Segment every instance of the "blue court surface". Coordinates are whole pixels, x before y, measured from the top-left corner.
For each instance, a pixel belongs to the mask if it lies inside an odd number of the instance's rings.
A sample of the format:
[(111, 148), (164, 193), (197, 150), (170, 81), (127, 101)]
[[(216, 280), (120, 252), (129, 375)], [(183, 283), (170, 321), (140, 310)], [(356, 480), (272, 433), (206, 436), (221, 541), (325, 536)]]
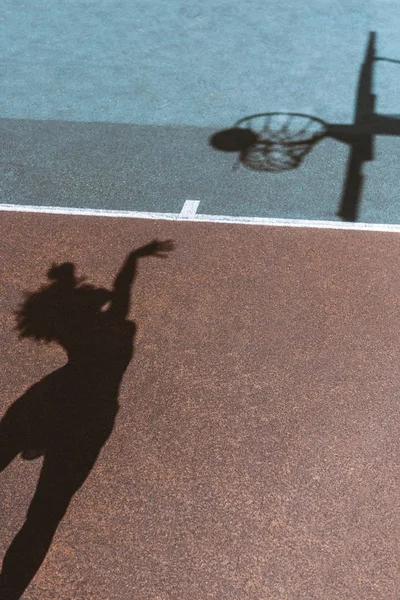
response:
[[(352, 0), (346, 4), (316, 0), (286, 4), (253, 0), (240, 4), (218, 0), (189, 2), (165, 0), (153, 3), (142, 1), (42, 1), (31, 3), (3, 0), (1, 17), (2, 97), (1, 101), (0, 202), (4, 205), (17, 205), (169, 213), (178, 214), (187, 199), (198, 203), (197, 215), (341, 222), (337, 214), (343, 188), (349, 151), (348, 145), (329, 138), (319, 143), (297, 169), (282, 173), (259, 173), (242, 168), (235, 170), (236, 155), (214, 151), (207, 141), (214, 132), (249, 114), (273, 111), (291, 111), (314, 115), (332, 123), (352, 123), (357, 82), (369, 31), (377, 31), (378, 54), (399, 58), (397, 4)], [(376, 137), (374, 160), (365, 164), (359, 223), (400, 224), (398, 180), (400, 137)], [(400, 64), (377, 63), (373, 80), (378, 112), (400, 113)]]

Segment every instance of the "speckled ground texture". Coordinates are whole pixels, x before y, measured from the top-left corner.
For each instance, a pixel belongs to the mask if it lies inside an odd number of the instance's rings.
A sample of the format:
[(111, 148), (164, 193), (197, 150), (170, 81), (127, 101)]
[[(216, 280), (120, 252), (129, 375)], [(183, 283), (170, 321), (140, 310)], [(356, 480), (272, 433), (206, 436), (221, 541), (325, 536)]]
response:
[[(343, 190), (348, 154), (347, 146), (336, 141), (325, 139), (313, 149), (299, 168), (279, 173), (254, 172), (244, 168), (233, 170), (237, 156), (230, 153), (218, 152), (209, 146), (209, 138), (215, 130), (205, 127), (141, 126), (126, 124), (67, 122), (0, 119), (0, 199), (5, 203), (25, 205), (54, 206), (179, 213), (186, 199), (200, 200), (199, 214), (341, 221), (337, 215)], [(365, 167), (365, 177), (358, 221), (372, 223), (400, 223), (400, 208), (398, 184), (398, 158), (400, 154), (400, 138), (380, 137), (375, 142), (376, 159)]]
[[(52, 262), (71, 261), (96, 284), (109, 286), (124, 257), (132, 248), (155, 238), (174, 238), (178, 246), (168, 260), (143, 259), (134, 291), (133, 315), (138, 324), (135, 356), (126, 373), (120, 396), (121, 408), (114, 431), (91, 474), (74, 499), (59, 528), (43, 566), (25, 594), (23, 600), (398, 600), (400, 551), (398, 317), (399, 309), (398, 234), (199, 224), (122, 219), (3, 213), (1, 217), (2, 297), (0, 307), (1, 364), (0, 401), (1, 413), (33, 382), (64, 363), (64, 355), (57, 346), (38, 346), (18, 339), (12, 329), (12, 313), (25, 289), (37, 289)], [(0, 551), (2, 557), (23, 519), (38, 478), (40, 460), (29, 463), (17, 459), (0, 476)]]

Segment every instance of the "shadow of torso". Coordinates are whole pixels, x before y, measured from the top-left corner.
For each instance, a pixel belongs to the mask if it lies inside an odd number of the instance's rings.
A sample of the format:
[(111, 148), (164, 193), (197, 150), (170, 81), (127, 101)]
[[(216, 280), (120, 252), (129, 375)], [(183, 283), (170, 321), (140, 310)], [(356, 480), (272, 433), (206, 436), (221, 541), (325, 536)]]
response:
[(19, 452), (37, 451), (36, 456), (45, 455), (36, 491), (29, 507), (24, 525), (14, 539), (5, 556), (0, 577), (0, 597), (12, 600), (20, 597), (34, 576), (44, 559), (58, 525), (64, 515), (75, 492), (82, 486), (94, 465), (101, 450), (111, 433), (118, 410), (118, 395), (122, 377), (132, 357), (135, 326), (133, 322), (124, 320), (112, 321), (105, 314), (99, 313), (95, 320), (87, 322), (78, 328), (66, 328), (58, 338), (68, 355), (67, 364), (48, 375), (32, 386), (7, 411), (0, 424), (0, 472)]
[(122, 377), (133, 356), (133, 342), (136, 328), (132, 321), (110, 322), (101, 314), (94, 325), (92, 322), (90, 329), (86, 326), (80, 331), (68, 331), (61, 337), (60, 341), (66, 350), (68, 357), (67, 364), (48, 375), (28, 389), (26, 393), (14, 403), (9, 412), (13, 414), (14, 427), (19, 421), (20, 431), (17, 436), (23, 444), (21, 451), (38, 448), (44, 454), (70, 454), (93, 453), (100, 449), (111, 432), (118, 409), (118, 395)]

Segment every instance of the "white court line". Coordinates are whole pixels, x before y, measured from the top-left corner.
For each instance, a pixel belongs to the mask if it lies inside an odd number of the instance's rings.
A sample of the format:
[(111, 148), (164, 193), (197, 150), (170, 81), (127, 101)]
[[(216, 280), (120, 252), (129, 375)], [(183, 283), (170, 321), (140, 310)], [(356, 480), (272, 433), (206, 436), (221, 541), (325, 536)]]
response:
[(400, 232), (400, 224), (355, 223), (330, 221), (274, 218), (268, 218), (197, 214), (193, 210), (193, 204), (190, 210), (194, 213), (186, 217), (187, 212), (182, 215), (183, 210), (179, 213), (166, 213), (131, 211), (104, 209), (90, 209), (44, 206), (36, 206), (5, 204), (0, 204), (0, 211), (21, 212), (86, 216), (94, 216), (147, 219), (177, 221), (236, 224), (308, 228), (365, 231), (392, 232)]
[(190, 218), (195, 216), (199, 205), (201, 201), (187, 200), (186, 200), (182, 209), (180, 213), (180, 217)]

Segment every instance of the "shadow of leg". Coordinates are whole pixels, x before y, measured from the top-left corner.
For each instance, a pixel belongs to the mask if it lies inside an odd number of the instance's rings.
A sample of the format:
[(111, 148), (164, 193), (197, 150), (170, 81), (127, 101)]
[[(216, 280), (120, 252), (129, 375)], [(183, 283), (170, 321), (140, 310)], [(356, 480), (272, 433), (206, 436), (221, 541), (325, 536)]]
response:
[(54, 535), (60, 522), (63, 517), (74, 494), (81, 486), (95, 463), (99, 448), (89, 456), (80, 457), (60, 456), (45, 457), (42, 470), (36, 491), (29, 508), (25, 522), (11, 544), (5, 556), (0, 577), (0, 600), (18, 600), (22, 595), (30, 583), (43, 562), (50, 547)]
[(0, 596), (1, 600), (18, 600), (22, 595), (40, 567), (48, 551), (53, 537), (61, 517), (57, 520), (52, 520), (44, 526), (37, 523), (32, 519), (27, 519), (23, 526), (14, 539), (7, 552), (4, 558), (2, 572), (0, 576)]

